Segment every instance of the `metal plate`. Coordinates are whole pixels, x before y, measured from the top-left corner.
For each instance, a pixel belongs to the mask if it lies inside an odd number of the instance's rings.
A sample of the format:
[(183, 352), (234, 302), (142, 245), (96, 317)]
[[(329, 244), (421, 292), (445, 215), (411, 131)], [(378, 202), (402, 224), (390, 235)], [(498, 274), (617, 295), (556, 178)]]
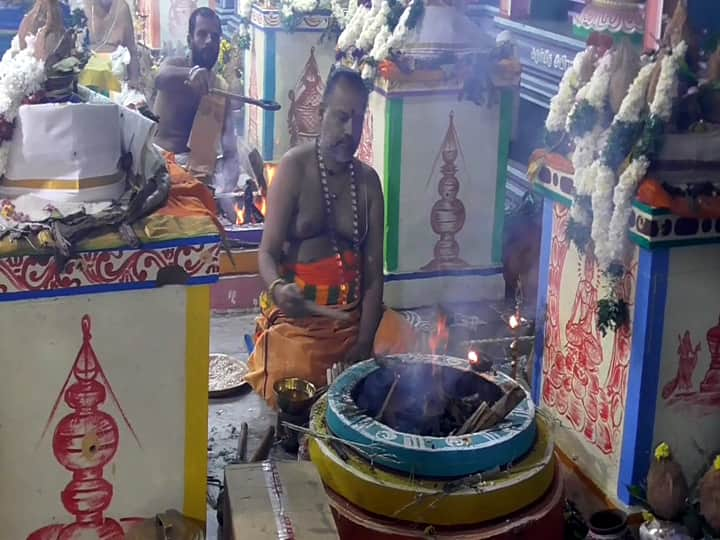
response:
[(216, 399), (230, 397), (249, 389), (249, 384), (244, 378), (249, 370), (246, 363), (234, 357), (223, 354), (210, 354), (209, 369), (209, 398)]

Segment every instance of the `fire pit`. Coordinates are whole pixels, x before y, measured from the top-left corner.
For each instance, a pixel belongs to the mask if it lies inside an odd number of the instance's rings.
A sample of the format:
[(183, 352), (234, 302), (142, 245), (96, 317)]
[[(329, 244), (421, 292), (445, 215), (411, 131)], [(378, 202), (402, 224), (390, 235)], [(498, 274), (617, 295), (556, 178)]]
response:
[[(328, 390), (327, 426), (333, 434), (347, 441), (382, 449), (375, 459), (375, 463), (394, 470), (431, 478), (449, 478), (465, 476), (507, 465), (528, 453), (536, 441), (535, 407), (528, 394), (509, 377), (501, 373), (491, 374), (478, 373), (471, 369), (466, 359), (444, 356), (414, 354), (389, 357), (359, 363), (345, 371)], [(504, 405), (508, 410), (498, 414)]]
[[(421, 478), (376, 467), (357, 453), (329, 438), (330, 433), (327, 426), (327, 397), (322, 397), (311, 412), (310, 428), (320, 436), (310, 440), (310, 455), (326, 486), (355, 505), (373, 514), (406, 522), (430, 524), (434, 526), (463, 526), (494, 520), (517, 511), (534, 503), (544, 495), (552, 484), (555, 471), (554, 448), (550, 426), (539, 417), (536, 444), (523, 458), (504, 469), (471, 476), (462, 480), (454, 479), (439, 480)], [(438, 459), (446, 459), (439, 455)]]
[[(222, 214), (224, 219), (230, 222), (225, 228), (227, 236), (230, 242), (246, 248), (259, 246), (262, 237), (263, 225), (267, 208), (267, 188), (273, 180), (277, 167), (277, 163), (265, 163), (262, 168), (263, 172), (263, 179), (259, 182), (249, 180), (235, 192), (231, 193), (218, 195), (218, 207)], [(227, 203), (232, 200), (232, 204)]]

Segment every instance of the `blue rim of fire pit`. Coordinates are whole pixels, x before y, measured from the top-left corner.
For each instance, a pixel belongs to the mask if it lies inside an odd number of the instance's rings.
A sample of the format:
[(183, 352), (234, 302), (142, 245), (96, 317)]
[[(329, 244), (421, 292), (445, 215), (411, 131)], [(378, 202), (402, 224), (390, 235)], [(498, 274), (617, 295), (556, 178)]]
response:
[[(536, 438), (535, 405), (527, 392), (526, 397), (506, 418), (504, 422), (492, 429), (477, 433), (459, 436), (437, 437), (423, 436), (399, 432), (366, 415), (358, 408), (351, 394), (356, 385), (367, 376), (380, 367), (373, 359), (351, 366), (333, 383), (328, 391), (327, 425), (334, 435), (347, 441), (367, 445), (374, 445), (374, 462), (387, 468), (420, 476), (440, 478), (451, 478), (471, 475), (505, 466), (523, 456), (532, 448)], [(464, 371), (468, 370), (468, 360), (454, 357), (412, 354), (386, 357), (389, 362), (418, 363), (432, 363)], [(481, 374), (485, 379), (500, 386), (514, 382), (511, 378), (499, 372), (495, 374)]]

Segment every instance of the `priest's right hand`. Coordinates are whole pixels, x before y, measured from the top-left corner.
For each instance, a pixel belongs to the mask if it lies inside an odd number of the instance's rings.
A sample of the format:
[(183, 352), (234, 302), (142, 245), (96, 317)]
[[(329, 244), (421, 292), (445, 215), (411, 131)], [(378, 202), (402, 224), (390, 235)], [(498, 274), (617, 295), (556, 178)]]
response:
[(212, 74), (208, 69), (196, 66), (191, 68), (186, 83), (197, 95), (202, 96), (208, 94), (211, 88), (211, 80)]
[(292, 318), (299, 318), (307, 315), (307, 310), (305, 306), (305, 300), (298, 286), (294, 282), (276, 287), (273, 294), (275, 303), (286, 315)]

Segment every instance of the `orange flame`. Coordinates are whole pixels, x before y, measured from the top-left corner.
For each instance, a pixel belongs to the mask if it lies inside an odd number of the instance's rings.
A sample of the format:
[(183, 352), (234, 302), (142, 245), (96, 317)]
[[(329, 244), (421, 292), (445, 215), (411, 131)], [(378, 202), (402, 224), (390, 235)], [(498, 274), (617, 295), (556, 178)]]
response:
[(438, 319), (437, 325), (435, 331), (430, 336), (428, 342), (432, 354), (444, 354), (447, 350), (449, 339), (449, 330), (447, 324), (447, 318), (445, 315), (441, 315)]
[(277, 168), (277, 164), (273, 163), (265, 163), (265, 172), (264, 170), (266, 182), (269, 187), (273, 180), (275, 176)]
[(241, 225), (245, 223), (245, 210), (236, 203), (235, 203), (234, 207), (236, 214), (236, 223), (237, 225)]
[(478, 355), (474, 350), (470, 350), (468, 353), (468, 360), (470, 364), (474, 364), (478, 363), (479, 359)]

